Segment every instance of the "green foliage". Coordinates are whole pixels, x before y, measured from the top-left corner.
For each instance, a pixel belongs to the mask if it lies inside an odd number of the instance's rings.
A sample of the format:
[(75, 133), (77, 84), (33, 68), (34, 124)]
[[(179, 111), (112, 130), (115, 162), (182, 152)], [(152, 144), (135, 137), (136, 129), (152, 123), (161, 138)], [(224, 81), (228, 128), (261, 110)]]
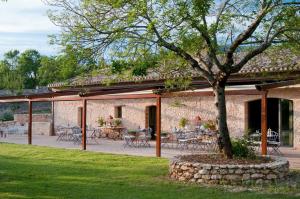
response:
[(256, 157), (254, 149), (251, 146), (249, 142), (246, 138), (240, 138), (238, 139), (234, 139), (231, 141), (232, 145), (232, 150), (233, 154), (235, 157), (244, 158), (254, 158)]
[(49, 84), (50, 83), (60, 80), (59, 71), (60, 67), (55, 57), (49, 57), (43, 56), (41, 59), (41, 66), (38, 70), (38, 75), (39, 85), (41, 85), (45, 86)]
[[(93, 71), (99, 69), (95, 59), (90, 58), (88, 49), (82, 50), (75, 48), (71, 46), (66, 46), (62, 51), (60, 55), (56, 56), (42, 56), (38, 51), (34, 50), (27, 50), (21, 53), (17, 50), (12, 50), (5, 53), (3, 60), (0, 61), (0, 76), (1, 80), (0, 85), (0, 89), (20, 90), (24, 88), (34, 88), (37, 86), (45, 86), (49, 84), (54, 82), (65, 81), (71, 78), (81, 75), (85, 75)], [(98, 64), (102, 64), (100, 60)]]
[(186, 125), (190, 122), (189, 121), (188, 119), (183, 117), (183, 119), (182, 117), (179, 121), (179, 127), (183, 128), (187, 126)]
[(38, 85), (37, 74), (38, 70), (41, 65), (41, 56), (39, 52), (35, 50), (33, 50), (29, 49), (31, 50), (26, 50), (22, 53), (20, 55), (18, 59), (18, 64), (16, 69), (24, 79), (24, 87), (27, 88), (34, 88)]
[(203, 124), (204, 128), (214, 131), (217, 129), (216, 121), (215, 123), (213, 120), (209, 120)]
[(0, 121), (13, 121), (14, 119), (14, 117), (12, 113), (10, 112), (7, 112), (3, 113), (0, 117)]
[(105, 119), (103, 117), (99, 117), (97, 121), (97, 122), (101, 128), (102, 127), (105, 125)]
[(120, 119), (114, 119), (112, 122), (113, 126), (119, 127), (120, 125), (121, 127), (122, 121), (121, 119)]

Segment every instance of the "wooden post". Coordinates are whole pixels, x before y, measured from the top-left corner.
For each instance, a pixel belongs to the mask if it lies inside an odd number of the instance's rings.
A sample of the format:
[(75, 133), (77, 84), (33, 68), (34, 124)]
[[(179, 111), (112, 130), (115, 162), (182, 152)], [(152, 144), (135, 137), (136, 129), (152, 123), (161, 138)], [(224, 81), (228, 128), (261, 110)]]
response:
[(32, 143), (32, 101), (29, 101), (28, 104), (28, 144), (31, 145)]
[(264, 91), (262, 95), (261, 104), (261, 149), (262, 155), (267, 155), (267, 122), (267, 96), (268, 92), (266, 91)]
[(86, 150), (86, 116), (87, 104), (87, 100), (85, 99), (83, 99), (83, 103), (82, 116), (82, 150)]
[(159, 96), (157, 97), (156, 108), (156, 155), (157, 157), (161, 157), (161, 96)]
[(55, 136), (55, 122), (54, 124), (55, 116), (55, 102), (53, 101), (51, 102), (52, 108), (51, 106), (52, 116), (51, 114), (52, 120), (51, 125), (50, 136)]

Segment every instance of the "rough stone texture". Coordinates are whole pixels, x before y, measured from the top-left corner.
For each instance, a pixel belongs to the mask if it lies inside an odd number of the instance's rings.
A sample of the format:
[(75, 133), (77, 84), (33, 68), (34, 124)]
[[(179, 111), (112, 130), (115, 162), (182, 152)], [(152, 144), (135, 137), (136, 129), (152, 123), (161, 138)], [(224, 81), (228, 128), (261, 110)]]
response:
[(273, 182), (284, 179), (288, 175), (289, 169), (289, 163), (286, 159), (278, 157), (271, 157), (273, 161), (269, 163), (254, 165), (219, 165), (199, 164), (195, 165), (185, 161), (181, 161), (178, 156), (171, 161), (170, 166), (170, 177), (173, 179), (186, 182), (192, 182), (212, 184), (228, 184), (233, 185), (238, 184), (253, 183), (257, 184)]
[[(10, 129), (15, 129), (14, 132), (15, 133), (27, 133), (28, 125), (28, 123), (21, 123), (14, 121), (9, 121), (5, 122), (0, 122), (0, 131), (2, 131), (8, 134)], [(51, 123), (49, 122), (33, 122), (32, 125), (32, 131), (33, 135), (46, 135), (50, 136), (51, 134)]]
[[(33, 122), (51, 122), (52, 119), (51, 114), (33, 114), (32, 116)], [(28, 114), (14, 114), (14, 121), (25, 124), (26, 123), (28, 122)]]
[[(178, 127), (179, 120), (183, 117), (191, 120), (199, 115), (204, 120), (215, 119), (214, 97), (210, 96), (202, 96), (200, 97), (184, 97), (162, 98), (162, 130), (170, 132), (172, 127)], [(98, 100), (88, 101), (87, 114), (87, 123), (89, 126), (98, 127), (97, 118), (100, 116), (106, 118), (110, 115), (114, 116), (114, 106), (123, 106), (122, 110), (123, 116), (122, 120), (125, 127), (129, 129), (135, 129), (138, 127), (145, 127), (145, 112), (146, 106), (155, 105), (157, 100), (153, 99), (129, 99), (127, 100)], [(247, 128), (247, 113), (245, 108), (245, 104), (250, 101), (261, 99), (261, 95), (230, 95), (226, 97), (227, 101), (228, 125), (232, 137), (242, 137)], [(300, 110), (300, 87), (294, 88), (274, 89), (270, 91), (268, 97), (281, 98), (288, 99), (293, 101), (294, 119), (294, 148), (300, 148)], [(77, 108), (82, 106), (82, 102), (72, 102), (55, 102), (55, 125), (78, 125), (79, 116)], [(175, 102), (179, 102), (180, 106), (174, 106)]]
[(35, 135), (46, 135), (50, 136), (51, 134), (50, 129), (51, 131), (51, 123), (49, 122), (33, 122), (32, 125), (32, 133)]

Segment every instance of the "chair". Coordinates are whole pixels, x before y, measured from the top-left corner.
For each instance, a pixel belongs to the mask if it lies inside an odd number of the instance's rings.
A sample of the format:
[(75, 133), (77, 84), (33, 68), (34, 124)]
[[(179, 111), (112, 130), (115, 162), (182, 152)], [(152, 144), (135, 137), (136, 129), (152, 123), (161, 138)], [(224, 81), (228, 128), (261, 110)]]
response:
[(91, 142), (92, 140), (95, 144), (99, 144), (99, 142), (97, 140), (97, 129), (93, 128), (89, 128), (87, 131), (87, 141)]
[(70, 135), (72, 138), (73, 143), (76, 144), (80, 144), (82, 140), (82, 137), (81, 128), (77, 127), (73, 127), (72, 130), (72, 134)]
[(56, 129), (55, 133), (57, 134), (55, 135), (59, 135), (58, 136), (56, 140), (57, 141), (63, 141), (64, 140), (66, 135), (66, 131), (65, 127), (61, 126), (57, 126)]
[(268, 129), (267, 138), (267, 146), (272, 148), (272, 151), (269, 152), (272, 153), (272, 152), (277, 153), (277, 154), (282, 155), (282, 154), (279, 148), (280, 148), (280, 136), (278, 132), (273, 131), (270, 129)]
[(124, 148), (129, 147), (133, 147), (135, 146), (134, 144), (134, 140), (137, 138), (134, 136), (129, 134), (127, 129), (126, 129), (124, 130), (123, 131), (123, 135), (124, 145), (123, 143)]
[(151, 136), (152, 130), (149, 126), (149, 128), (142, 130), (138, 136), (137, 137), (137, 145), (139, 146), (150, 147), (150, 143), (148, 142), (151, 140)]

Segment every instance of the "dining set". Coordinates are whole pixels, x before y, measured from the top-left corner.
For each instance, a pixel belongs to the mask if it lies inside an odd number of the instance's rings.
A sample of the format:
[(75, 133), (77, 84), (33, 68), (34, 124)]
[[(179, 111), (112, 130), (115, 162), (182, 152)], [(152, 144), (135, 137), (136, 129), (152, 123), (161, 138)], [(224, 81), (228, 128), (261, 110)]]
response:
[(152, 135), (151, 136), (152, 130), (151, 128), (147, 128), (143, 129), (139, 128), (138, 130), (131, 130), (129, 131), (126, 129), (125, 128), (123, 132), (124, 148), (129, 147), (151, 147), (150, 142)]
[[(56, 140), (59, 142), (60, 141), (67, 141), (72, 142), (76, 145), (77, 143), (77, 145), (81, 144), (82, 138), (82, 132), (80, 127), (76, 126), (71, 126), (73, 127), (67, 126), (58, 126), (56, 129), (56, 133), (58, 136)], [(87, 141), (91, 143), (91, 142), (95, 142), (93, 143), (98, 144), (98, 140), (97, 140), (99, 132), (97, 129), (93, 128), (88, 128), (86, 134), (87, 132)]]
[[(182, 150), (198, 150), (213, 151), (217, 149), (217, 144), (218, 138), (217, 133), (198, 128), (192, 130), (186, 129), (178, 129), (174, 128), (171, 133), (167, 133), (161, 132), (161, 146), (165, 148), (176, 148)], [(152, 130), (150, 127), (145, 129), (141, 129), (133, 131), (127, 131), (129, 130), (124, 131), (123, 136), (124, 144), (124, 148), (129, 147), (150, 147), (150, 143)]]
[(203, 129), (199, 127), (194, 128), (196, 129), (187, 129), (185, 128), (181, 129), (173, 128), (171, 133), (166, 134), (162, 136), (161, 140), (162, 144), (162, 147), (171, 148), (177, 148), (181, 150), (189, 150), (214, 151), (217, 149), (218, 139), (218, 135), (216, 132), (208, 130), (209, 129)]
[[(277, 132), (269, 128), (267, 132), (267, 146), (268, 154), (282, 155), (282, 153), (280, 150), (281, 143), (280, 140), (280, 134)], [(258, 152), (262, 144), (261, 138), (262, 136), (260, 130), (256, 130), (256, 132), (249, 135), (249, 141), (250, 145), (256, 149)]]

